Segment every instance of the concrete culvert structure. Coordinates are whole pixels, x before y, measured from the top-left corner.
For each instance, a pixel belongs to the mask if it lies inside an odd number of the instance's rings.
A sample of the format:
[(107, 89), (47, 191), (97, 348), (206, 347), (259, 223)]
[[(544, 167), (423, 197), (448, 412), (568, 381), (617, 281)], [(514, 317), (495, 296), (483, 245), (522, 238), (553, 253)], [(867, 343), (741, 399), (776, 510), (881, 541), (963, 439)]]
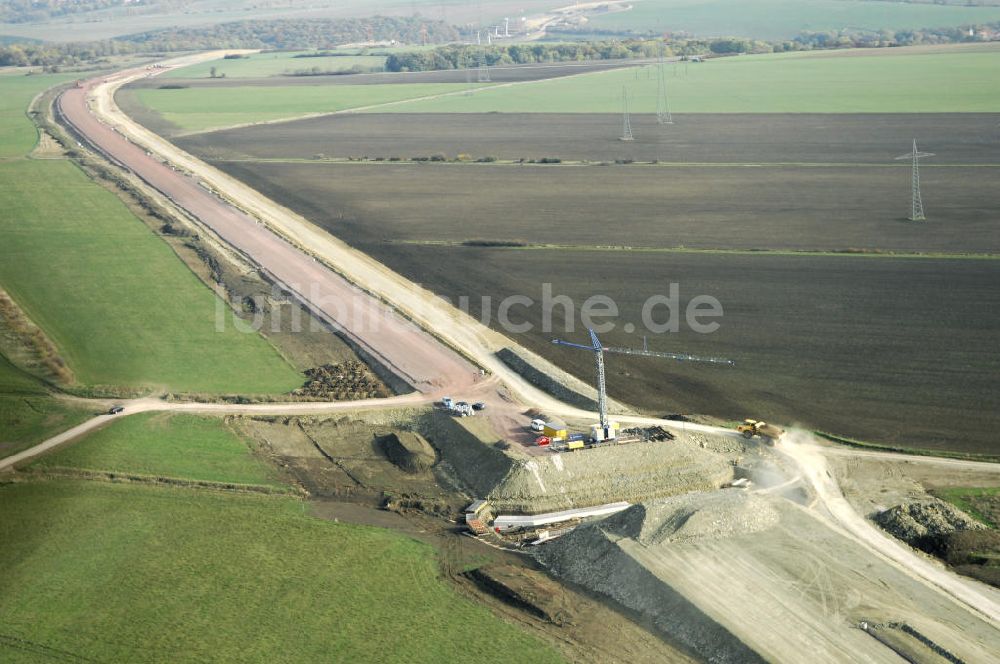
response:
[(430, 469), (436, 463), (436, 454), (432, 446), (419, 434), (411, 432), (395, 432), (385, 435), (379, 436), (377, 442), (390, 461), (405, 471), (415, 473)]

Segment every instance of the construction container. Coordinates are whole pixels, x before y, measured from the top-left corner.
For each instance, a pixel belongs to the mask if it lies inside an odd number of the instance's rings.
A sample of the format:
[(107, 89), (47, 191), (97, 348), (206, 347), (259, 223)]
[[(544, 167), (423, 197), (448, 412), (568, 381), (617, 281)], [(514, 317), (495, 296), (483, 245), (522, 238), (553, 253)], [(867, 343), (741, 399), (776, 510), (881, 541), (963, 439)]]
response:
[(552, 439), (557, 439), (561, 440), (567, 438), (568, 433), (566, 424), (559, 420), (549, 420), (544, 427), (542, 433)]
[(591, 426), (591, 432), (590, 437), (593, 442), (601, 442), (607, 440), (614, 440), (617, 436), (619, 425), (615, 422), (610, 422), (606, 428), (603, 428), (599, 423)]

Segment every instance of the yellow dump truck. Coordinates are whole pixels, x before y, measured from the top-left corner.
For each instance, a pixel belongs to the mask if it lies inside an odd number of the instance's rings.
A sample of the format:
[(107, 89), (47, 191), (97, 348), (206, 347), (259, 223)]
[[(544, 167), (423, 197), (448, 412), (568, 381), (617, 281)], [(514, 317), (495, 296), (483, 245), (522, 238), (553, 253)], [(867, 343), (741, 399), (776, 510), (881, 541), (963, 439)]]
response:
[(783, 429), (774, 425), (761, 421), (751, 419), (747, 419), (737, 427), (738, 432), (745, 438), (750, 439), (756, 436), (760, 437), (766, 444), (772, 445), (785, 433)]

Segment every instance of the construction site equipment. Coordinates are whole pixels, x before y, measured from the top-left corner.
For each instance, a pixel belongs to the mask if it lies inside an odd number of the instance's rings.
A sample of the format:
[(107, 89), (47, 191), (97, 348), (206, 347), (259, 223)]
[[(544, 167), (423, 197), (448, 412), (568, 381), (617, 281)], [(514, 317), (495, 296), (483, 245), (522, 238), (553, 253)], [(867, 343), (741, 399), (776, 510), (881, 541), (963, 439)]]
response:
[(591, 441), (598, 442), (617, 439), (618, 435), (618, 431), (619, 427), (617, 423), (613, 422), (609, 422), (606, 424), (599, 423), (591, 425), (590, 436)]
[(476, 500), (464, 509), (464, 515), (465, 524), (474, 534), (479, 535), (485, 534), (489, 531), (486, 524), (491, 514), (489, 504), (484, 500)]
[(759, 421), (751, 419), (746, 419), (742, 424), (738, 425), (737, 431), (741, 433), (744, 438), (749, 439), (758, 436), (767, 443), (772, 445), (785, 433), (783, 429), (774, 425), (769, 424), (763, 421)]
[(577, 440), (573, 441), (569, 441), (566, 446), (566, 449), (571, 451), (581, 449), (583, 449), (586, 445), (585, 441), (581, 440)]
[(567, 424), (559, 420), (551, 420), (545, 423), (542, 431), (543, 435), (553, 439), (557, 439), (561, 440), (566, 438), (568, 434)]
[(598, 406), (600, 422), (592, 427), (591, 437), (594, 442), (599, 442), (616, 438), (617, 434), (617, 424), (611, 423), (608, 418), (604, 358), (604, 352), (638, 356), (664, 358), (685, 361), (713, 363), (734, 366), (734, 362), (728, 359), (711, 357), (702, 357), (686, 354), (670, 353), (626, 348), (606, 347), (602, 345), (596, 334), (592, 329), (588, 329), (592, 341), (590, 346), (573, 343), (554, 338), (551, 343), (594, 352), (597, 369)]
[(549, 530), (549, 529), (537, 531), (535, 539), (530, 542), (532, 546), (537, 546), (558, 538), (573, 531), (575, 529), (571, 527), (555, 531)]
[(474, 514), (478, 514), (488, 506), (487, 501), (480, 499), (472, 502), (463, 510), (466, 514), (470, 513)]
[(457, 402), (452, 406), (451, 410), (456, 416), (462, 417), (473, 416), (475, 412), (471, 405), (466, 402)]

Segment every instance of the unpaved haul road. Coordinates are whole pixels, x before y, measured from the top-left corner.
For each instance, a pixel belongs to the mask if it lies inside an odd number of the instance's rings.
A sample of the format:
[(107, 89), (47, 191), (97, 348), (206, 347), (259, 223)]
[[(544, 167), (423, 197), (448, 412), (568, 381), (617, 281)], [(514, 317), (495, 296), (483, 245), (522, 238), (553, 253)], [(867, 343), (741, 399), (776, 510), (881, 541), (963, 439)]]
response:
[[(388, 398), (333, 402), (283, 402), (252, 404), (206, 403), (190, 402), (169, 402), (159, 399), (147, 398), (122, 401), (72, 399), (76, 404), (87, 403), (95, 406), (95, 410), (102, 413), (29, 449), (0, 460), (0, 473), (25, 463), (113, 421), (120, 418), (145, 412), (179, 412), (222, 415), (227, 414), (284, 415), (326, 414), (347, 411), (354, 412), (364, 410), (420, 406), (430, 404), (434, 398), (415, 391), (410, 394)], [(121, 405), (125, 411), (118, 415), (111, 415), (106, 412), (113, 405)]]
[(910, 575), (916, 577), (948, 594), (960, 604), (970, 608), (992, 621), (996, 625), (1000, 625), (1000, 594), (992, 588), (953, 573), (916, 553), (908, 546), (881, 531), (856, 511), (846, 499), (825, 458), (826, 449), (818, 445), (811, 435), (803, 432), (792, 431), (782, 438), (778, 449), (797, 464), (804, 478), (817, 494), (817, 504), (825, 508), (834, 522), (849, 536), (889, 561)]

